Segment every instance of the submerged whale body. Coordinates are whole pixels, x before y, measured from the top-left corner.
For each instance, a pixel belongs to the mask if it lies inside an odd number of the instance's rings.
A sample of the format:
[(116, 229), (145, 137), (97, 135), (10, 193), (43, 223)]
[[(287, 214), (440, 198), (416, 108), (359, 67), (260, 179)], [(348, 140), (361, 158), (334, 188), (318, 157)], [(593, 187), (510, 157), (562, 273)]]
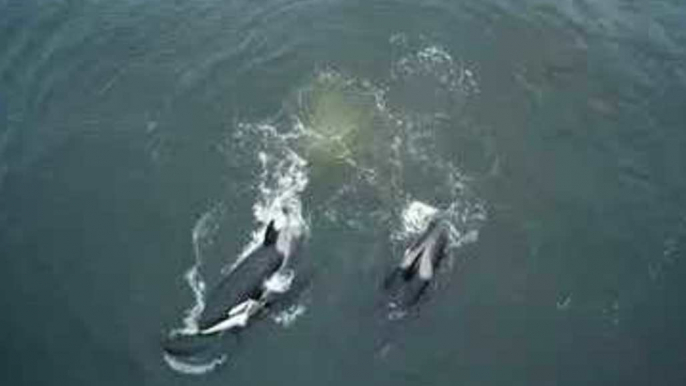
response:
[(404, 255), (399, 264), (394, 267), (384, 281), (384, 288), (390, 292), (393, 304), (402, 308), (407, 308), (416, 304), (422, 296), (435, 276), (436, 272), (446, 253), (449, 226), (444, 218), (436, 217), (429, 222), (426, 228), (412, 244), (405, 250)]
[[(199, 363), (206, 357), (211, 357), (212, 348), (216, 348), (224, 339), (216, 339), (223, 332), (237, 332), (246, 327), (251, 319), (266, 307), (274, 302), (289, 289), (294, 273), (287, 266), (289, 258), (294, 252), (300, 240), (300, 232), (286, 227), (277, 231), (273, 220), (267, 227), (262, 244), (238, 264), (210, 291), (205, 300), (205, 306), (197, 321), (197, 332), (178, 334), (170, 337), (161, 345), (167, 354), (188, 359), (196, 359)], [(286, 281), (279, 284), (273, 284), (277, 281)]]

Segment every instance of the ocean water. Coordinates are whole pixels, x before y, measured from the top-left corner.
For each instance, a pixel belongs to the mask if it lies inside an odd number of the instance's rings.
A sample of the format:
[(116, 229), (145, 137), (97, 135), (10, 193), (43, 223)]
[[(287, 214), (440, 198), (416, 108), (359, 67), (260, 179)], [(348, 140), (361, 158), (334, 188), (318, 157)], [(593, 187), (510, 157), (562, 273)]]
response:
[[(0, 385), (607, 385), (686, 385), (686, 5), (679, 1), (337, 0), (117, 0), (0, 0)], [(171, 334), (193, 327), (207, 291), (256, 246), (267, 221), (296, 222), (306, 239), (295, 259), (297, 277), (309, 278), (281, 309), (267, 311), (211, 364), (180, 364), (165, 356), (160, 343)], [(444, 214), (451, 224), (448, 259), (420, 304), (406, 313), (392, 308), (379, 283), (434, 213)]]

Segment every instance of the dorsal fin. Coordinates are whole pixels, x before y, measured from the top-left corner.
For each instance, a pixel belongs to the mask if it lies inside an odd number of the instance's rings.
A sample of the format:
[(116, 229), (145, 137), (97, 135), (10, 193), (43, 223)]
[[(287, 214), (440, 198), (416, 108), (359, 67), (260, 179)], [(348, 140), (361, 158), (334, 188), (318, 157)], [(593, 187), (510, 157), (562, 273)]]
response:
[(264, 246), (270, 246), (275, 244), (277, 240), (279, 232), (275, 229), (275, 223), (273, 219), (268, 225), (266, 230), (265, 233), (263, 243)]

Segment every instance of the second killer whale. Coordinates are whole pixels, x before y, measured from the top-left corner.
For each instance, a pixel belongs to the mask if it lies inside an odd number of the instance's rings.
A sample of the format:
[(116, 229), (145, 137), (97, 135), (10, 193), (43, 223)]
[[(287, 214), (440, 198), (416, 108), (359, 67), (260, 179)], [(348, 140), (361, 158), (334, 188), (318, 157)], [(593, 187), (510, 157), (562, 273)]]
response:
[(396, 306), (406, 309), (416, 305), (424, 296), (430, 284), (435, 278), (438, 268), (446, 257), (449, 238), (449, 224), (447, 220), (436, 215), (413, 242), (405, 249), (402, 259), (392, 267), (390, 272), (383, 281), (383, 287)]

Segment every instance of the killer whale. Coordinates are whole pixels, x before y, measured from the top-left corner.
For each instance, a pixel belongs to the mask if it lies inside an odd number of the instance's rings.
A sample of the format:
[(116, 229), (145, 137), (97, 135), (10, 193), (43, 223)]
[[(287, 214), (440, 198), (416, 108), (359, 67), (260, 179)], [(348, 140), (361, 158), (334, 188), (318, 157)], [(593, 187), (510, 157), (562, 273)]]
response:
[(271, 221), (266, 229), (262, 245), (229, 272), (209, 293), (205, 301), (205, 307), (198, 321), (198, 327), (201, 334), (209, 334), (221, 331), (220, 324), (229, 320), (233, 317), (240, 315), (249, 317), (259, 309), (265, 292), (264, 282), (283, 266), (286, 256), (275, 247), (280, 233), (274, 227), (274, 221)]
[(266, 228), (261, 245), (254, 250), (231, 269), (215, 287), (211, 289), (205, 299), (204, 308), (197, 320), (197, 330), (191, 333), (173, 334), (162, 341), (162, 348), (167, 354), (188, 359), (199, 359), (210, 355), (211, 349), (217, 347), (222, 340), (216, 337), (224, 332), (238, 332), (247, 326), (250, 320), (258, 313), (278, 300), (289, 299), (283, 294), (289, 290), (295, 274), (288, 264), (291, 257), (297, 252), (302, 236), (301, 230), (287, 224), (277, 231), (275, 221), (271, 221)]
[(435, 276), (436, 271), (446, 255), (446, 250), (449, 237), (449, 225), (446, 219), (436, 216), (430, 221), (426, 227), (404, 252), (402, 259), (392, 269), (383, 281), (383, 287), (391, 293), (394, 304), (403, 308), (409, 308), (418, 302)]

